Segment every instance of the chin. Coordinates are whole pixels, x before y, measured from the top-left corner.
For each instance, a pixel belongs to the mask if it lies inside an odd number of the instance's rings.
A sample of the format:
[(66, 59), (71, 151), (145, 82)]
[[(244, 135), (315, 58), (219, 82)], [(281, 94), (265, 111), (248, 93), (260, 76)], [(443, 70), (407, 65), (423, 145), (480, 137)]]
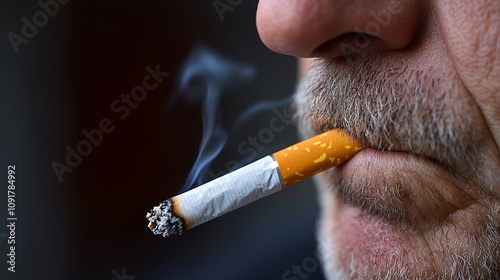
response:
[[(500, 248), (498, 244), (498, 230), (491, 227), (495, 222), (492, 213), (477, 219), (481, 209), (474, 203), (464, 202), (467, 210), (456, 210), (446, 220), (439, 217), (420, 217), (412, 216), (411, 210), (404, 211), (408, 217), (404, 217), (394, 211), (394, 213), (367, 209), (365, 204), (346, 200), (332, 184), (338, 183), (337, 179), (331, 179), (348, 172), (346, 166), (326, 174), (322, 174), (316, 178), (318, 186), (321, 211), (317, 233), (319, 250), (325, 275), (329, 279), (496, 279), (500, 277), (498, 263)], [(393, 203), (390, 196), (385, 198), (389, 204)], [(440, 180), (430, 176), (429, 181)], [(456, 221), (464, 219), (462, 223)], [(401, 180), (407, 181), (408, 177)], [(377, 207), (382, 208), (381, 203)]]
[(432, 277), (436, 275), (428, 269), (433, 266), (425, 258), (426, 248), (415, 248), (410, 239), (406, 237), (404, 231), (382, 220), (371, 217), (358, 208), (343, 204), (327, 191), (322, 191), (323, 205), (328, 204), (328, 206), (324, 206), (322, 215), (317, 233), (319, 250), (325, 275), (329, 279), (418, 279)]

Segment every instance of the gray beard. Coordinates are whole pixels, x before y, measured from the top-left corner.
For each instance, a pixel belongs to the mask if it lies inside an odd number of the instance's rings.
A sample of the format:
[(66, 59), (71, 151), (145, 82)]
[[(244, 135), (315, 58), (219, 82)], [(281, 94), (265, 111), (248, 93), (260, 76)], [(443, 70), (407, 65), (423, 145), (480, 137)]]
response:
[[(391, 65), (379, 58), (374, 58), (357, 67), (350, 68), (348, 63), (331, 63), (325, 60), (318, 60), (298, 86), (295, 101), (300, 132), (307, 137), (335, 127), (344, 128), (356, 139), (366, 146), (381, 150), (402, 151), (408, 152), (431, 159), (443, 165), (458, 177), (475, 185), (484, 187), (485, 196), (500, 182), (500, 170), (487, 164), (492, 158), (487, 149), (477, 148), (486, 146), (484, 134), (488, 131), (477, 118), (482, 118), (481, 114), (471, 97), (456, 92), (453, 88), (460, 86), (447, 83), (451, 78), (432, 69), (428, 72), (413, 70), (403, 64)], [(423, 277), (444, 278), (500, 279), (500, 223), (500, 206), (496, 203), (492, 203), (484, 231), (478, 241), (480, 250), (471, 252), (469, 257), (457, 254), (453, 247), (449, 251), (449, 266), (444, 268), (435, 275), (418, 275)], [(328, 228), (323, 219), (318, 235), (325, 273), (329, 279), (351, 278), (353, 275), (346, 275), (336, 263), (336, 256), (343, 252), (335, 252), (335, 246), (330, 239)], [(406, 279), (415, 278), (417, 272), (408, 271), (404, 264), (398, 262), (389, 264), (385, 272), (375, 275), (368, 274), (369, 268), (359, 268), (353, 259), (352, 266), (360, 270), (357, 274), (374, 279)], [(327, 204), (331, 202), (323, 202), (323, 217), (327, 216), (330, 210)], [(319, 191), (332, 193), (338, 186), (323, 187)]]
[[(424, 274), (419, 271), (413, 271), (401, 260), (389, 263), (387, 263), (383, 270), (373, 271), (373, 267), (368, 267), (360, 265), (355, 259), (350, 259), (349, 267), (352, 271), (345, 271), (340, 264), (339, 256), (345, 254), (335, 242), (332, 237), (331, 226), (328, 222), (328, 218), (331, 214), (331, 209), (332, 197), (331, 186), (325, 185), (319, 185), (319, 191), (321, 210), (321, 216), (318, 223), (317, 236), (319, 257), (325, 278), (329, 280), (356, 279), (372, 279), (376, 280), (389, 279), (399, 279), (403, 280), (412, 279), (500, 279), (500, 226), (498, 218), (500, 211), (500, 204), (496, 204), (485, 222), (487, 225), (482, 237), (467, 241), (479, 245), (472, 250), (468, 250), (466, 254), (459, 254), (452, 249), (460, 250), (463, 245), (458, 242), (452, 245), (458, 246), (447, 251), (440, 248), (447, 264), (447, 267), (442, 267), (431, 274)], [(442, 247), (446, 247), (444, 243)]]

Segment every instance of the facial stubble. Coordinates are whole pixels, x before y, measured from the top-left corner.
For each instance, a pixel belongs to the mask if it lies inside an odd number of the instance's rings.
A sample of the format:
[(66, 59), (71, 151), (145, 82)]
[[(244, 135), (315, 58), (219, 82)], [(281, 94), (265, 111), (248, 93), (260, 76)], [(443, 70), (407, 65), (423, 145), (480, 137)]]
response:
[[(299, 85), (296, 98), (300, 128), (305, 136), (332, 127), (340, 127), (345, 129), (366, 146), (381, 150), (410, 152), (415, 155), (427, 158), (441, 165), (456, 176), (457, 180), (469, 180), (469, 185), (483, 187), (478, 191), (488, 198), (488, 178), (498, 178), (498, 172), (484, 166), (488, 154), (477, 147), (484, 147), (484, 127), (477, 124), (477, 118), (481, 116), (473, 101), (462, 97), (455, 89), (454, 84), (449, 82), (453, 77), (447, 76), (446, 72), (435, 69), (424, 70), (414, 69), (404, 63), (394, 65), (377, 57), (362, 62), (354, 61), (355, 67), (351, 64), (328, 60), (318, 60)], [(498, 245), (500, 243), (498, 218), (500, 206), (489, 198), (489, 208), (479, 232), (468, 239), (472, 238), (479, 244), (472, 249), (467, 258), (457, 252), (467, 250), (463, 247), (449, 248), (448, 267), (429, 276), (464, 276), (477, 277), (498, 275), (500, 255)], [(324, 268), (334, 278), (336, 273), (344, 274), (334, 260), (346, 252), (335, 251), (335, 241), (331, 240), (332, 221), (329, 221), (332, 200), (323, 199), (323, 215), (318, 236), (321, 244), (320, 249), (325, 257)], [(321, 188), (321, 193), (329, 192), (324, 197), (333, 197), (340, 203), (346, 203), (345, 195), (357, 196), (349, 186), (349, 181), (330, 183), (336, 181), (326, 178), (330, 186)], [(390, 276), (399, 277), (415, 275), (402, 263), (387, 264), (387, 269), (379, 274), (380, 277)], [(368, 275), (369, 267), (359, 275)], [(394, 191), (386, 195), (391, 196), (400, 192)], [(387, 205), (375, 205), (379, 207), (391, 208)], [(457, 240), (459, 244), (468, 240)], [(442, 244), (443, 249), (448, 244)], [(351, 260), (354, 267), (355, 260)]]

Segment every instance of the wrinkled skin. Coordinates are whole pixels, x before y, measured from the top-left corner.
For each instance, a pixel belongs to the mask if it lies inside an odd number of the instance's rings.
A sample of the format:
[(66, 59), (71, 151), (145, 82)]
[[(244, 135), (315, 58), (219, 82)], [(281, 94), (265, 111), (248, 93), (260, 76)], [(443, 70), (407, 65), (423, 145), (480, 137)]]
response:
[(324, 271), (328, 279), (356, 278), (361, 279), (419, 279), (423, 278), (446, 279), (468, 278), (477, 279), (500, 279), (500, 0), (438, 0), (434, 1), (392, 0), (369, 1), (325, 0), (260, 0), (257, 13), (257, 27), (264, 44), (276, 52), (301, 58), (302, 77), (296, 95), (299, 127), (304, 136), (310, 136), (333, 127), (342, 127), (367, 147), (345, 164), (317, 176), (322, 207), (318, 235)]

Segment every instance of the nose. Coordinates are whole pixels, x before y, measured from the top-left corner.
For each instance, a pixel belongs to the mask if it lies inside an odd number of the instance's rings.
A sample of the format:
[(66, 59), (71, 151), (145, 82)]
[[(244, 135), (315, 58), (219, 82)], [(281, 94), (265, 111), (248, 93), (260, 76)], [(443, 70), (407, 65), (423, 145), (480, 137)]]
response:
[(359, 49), (395, 50), (407, 47), (414, 39), (418, 30), (420, 19), (425, 11), (425, 1), (403, 0), (381, 0), (377, 1), (369, 0), (261, 0), (258, 5), (257, 16), (257, 27), (260, 36), (265, 45), (275, 52), (300, 57), (309, 57), (320, 56), (323, 51), (339, 46), (339, 42), (347, 42), (352, 47)]

